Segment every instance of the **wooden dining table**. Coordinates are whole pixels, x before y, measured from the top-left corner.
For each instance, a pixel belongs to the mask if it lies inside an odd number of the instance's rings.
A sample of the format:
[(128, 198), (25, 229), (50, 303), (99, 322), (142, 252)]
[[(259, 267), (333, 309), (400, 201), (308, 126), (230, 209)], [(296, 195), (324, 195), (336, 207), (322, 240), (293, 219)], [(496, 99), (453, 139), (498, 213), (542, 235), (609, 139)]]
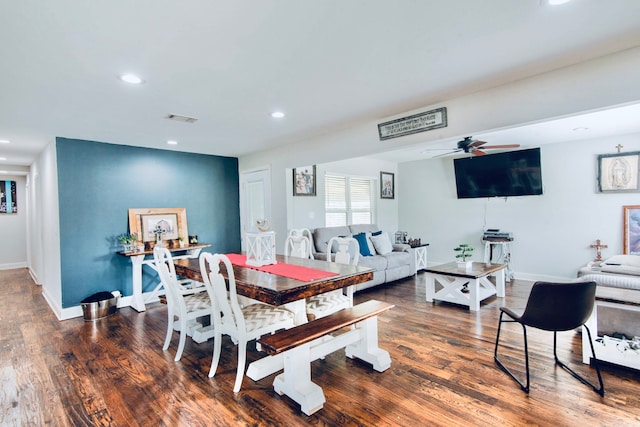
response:
[[(304, 302), (306, 298), (338, 289), (372, 280), (373, 276), (373, 270), (367, 267), (348, 265), (281, 255), (277, 255), (275, 260), (279, 263), (283, 263), (336, 273), (332, 276), (312, 281), (302, 281), (261, 271), (248, 267), (233, 265), (236, 288), (239, 295), (271, 305), (285, 305), (296, 314), (296, 324), (306, 323), (306, 311)], [(198, 258), (175, 260), (176, 273), (180, 276), (200, 282), (203, 281), (200, 270)], [(225, 268), (222, 264), (220, 268), (223, 276), (228, 277)]]
[[(373, 276), (373, 270), (367, 267), (348, 265), (281, 255), (276, 255), (276, 262), (283, 263), (306, 267), (335, 273), (335, 275), (317, 280), (303, 281), (261, 271), (245, 266), (233, 265), (237, 294), (264, 303), (274, 305), (281, 305), (295, 313), (295, 324), (302, 324), (307, 322), (305, 298), (371, 280)], [(249, 364), (247, 371), (247, 376), (256, 381), (283, 369), (282, 353), (261, 358)], [(197, 281), (202, 282), (202, 278), (198, 258), (176, 260), (174, 264), (177, 275)], [(220, 270), (224, 277), (228, 277), (225, 267), (221, 263)]]

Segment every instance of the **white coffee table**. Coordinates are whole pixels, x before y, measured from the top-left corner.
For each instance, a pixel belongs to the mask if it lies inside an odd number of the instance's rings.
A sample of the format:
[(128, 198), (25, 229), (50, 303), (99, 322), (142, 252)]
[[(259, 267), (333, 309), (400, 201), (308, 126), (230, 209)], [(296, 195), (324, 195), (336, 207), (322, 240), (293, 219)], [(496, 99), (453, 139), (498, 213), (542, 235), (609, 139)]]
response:
[[(506, 264), (490, 264), (473, 261), (471, 269), (460, 268), (456, 262), (444, 264), (425, 268), (426, 278), (426, 301), (431, 303), (435, 300), (444, 301), (466, 306), (472, 311), (478, 311), (480, 307), (480, 302), (493, 295), (500, 297), (505, 297), (505, 273)], [(496, 283), (495, 285), (487, 278), (494, 274)], [(436, 282), (443, 287), (436, 291)]]

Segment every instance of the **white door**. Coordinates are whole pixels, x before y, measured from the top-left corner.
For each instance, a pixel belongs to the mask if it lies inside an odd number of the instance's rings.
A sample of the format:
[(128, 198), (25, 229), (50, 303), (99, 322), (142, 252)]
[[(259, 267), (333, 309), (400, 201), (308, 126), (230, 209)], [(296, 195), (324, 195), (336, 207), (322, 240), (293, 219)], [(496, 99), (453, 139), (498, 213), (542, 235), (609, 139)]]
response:
[(244, 233), (248, 231), (257, 231), (256, 222), (258, 220), (266, 219), (271, 220), (271, 196), (270, 169), (266, 167), (241, 173), (241, 220), (243, 247), (244, 251)]

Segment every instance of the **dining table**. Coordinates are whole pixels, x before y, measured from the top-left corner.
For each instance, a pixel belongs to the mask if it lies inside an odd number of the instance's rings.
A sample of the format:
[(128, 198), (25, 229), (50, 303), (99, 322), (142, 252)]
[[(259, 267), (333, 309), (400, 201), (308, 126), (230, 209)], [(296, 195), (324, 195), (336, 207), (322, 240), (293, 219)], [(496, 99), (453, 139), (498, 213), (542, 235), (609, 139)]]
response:
[[(232, 260), (237, 293), (241, 296), (267, 304), (279, 306), (284, 305), (295, 313), (295, 324), (301, 324), (307, 322), (305, 298), (373, 280), (373, 272), (372, 268), (280, 255), (276, 255), (276, 261), (280, 266), (283, 273), (278, 272), (275, 265), (269, 265), (258, 267), (234, 264)], [(198, 258), (187, 258), (174, 261), (176, 273), (180, 276), (199, 282), (203, 282)], [(304, 274), (303, 270), (308, 269), (311, 276), (304, 278), (299, 278), (288, 277), (280, 274), (296, 275), (296, 271), (290, 274), (286, 267), (296, 269)], [(313, 271), (328, 273), (319, 278), (313, 278)], [(219, 269), (224, 277), (229, 277), (222, 263)], [(266, 271), (276, 271), (275, 273)]]
[[(256, 267), (232, 260), (237, 295), (270, 305), (283, 306), (294, 313), (296, 326), (307, 322), (305, 298), (334, 290), (366, 282), (373, 279), (373, 269), (366, 267), (280, 255), (276, 255), (276, 264)], [(250, 363), (246, 375), (255, 381), (283, 369), (282, 354), (273, 356), (267, 356)], [(179, 259), (174, 262), (177, 275), (199, 282), (203, 281), (200, 269), (199, 260), (195, 258)], [(224, 264), (220, 264), (220, 271), (224, 278), (229, 278)], [(229, 254), (230, 259), (241, 259), (239, 254)], [(300, 276), (296, 278), (287, 276)]]

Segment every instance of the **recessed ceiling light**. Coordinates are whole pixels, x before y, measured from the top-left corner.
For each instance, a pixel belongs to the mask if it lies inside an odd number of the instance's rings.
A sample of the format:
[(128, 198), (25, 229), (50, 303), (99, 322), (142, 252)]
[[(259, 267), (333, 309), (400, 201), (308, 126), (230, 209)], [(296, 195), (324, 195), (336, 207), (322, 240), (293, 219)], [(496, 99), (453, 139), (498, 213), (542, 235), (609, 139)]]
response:
[(276, 111), (272, 113), (271, 112), (271, 117), (276, 118), (283, 118), (285, 117), (285, 113), (280, 111)]
[(571, 0), (548, 0), (548, 3), (551, 5), (559, 5), (564, 4), (570, 1)]
[(0, 140), (0, 144), (7, 144), (11, 142), (8, 140)]
[(141, 84), (145, 81), (138, 76), (133, 74), (124, 74), (119, 76), (120, 80), (124, 81), (124, 82), (132, 84)]
[(178, 143), (177, 141), (173, 140), (168, 140), (167, 143), (169, 145), (177, 145)]

